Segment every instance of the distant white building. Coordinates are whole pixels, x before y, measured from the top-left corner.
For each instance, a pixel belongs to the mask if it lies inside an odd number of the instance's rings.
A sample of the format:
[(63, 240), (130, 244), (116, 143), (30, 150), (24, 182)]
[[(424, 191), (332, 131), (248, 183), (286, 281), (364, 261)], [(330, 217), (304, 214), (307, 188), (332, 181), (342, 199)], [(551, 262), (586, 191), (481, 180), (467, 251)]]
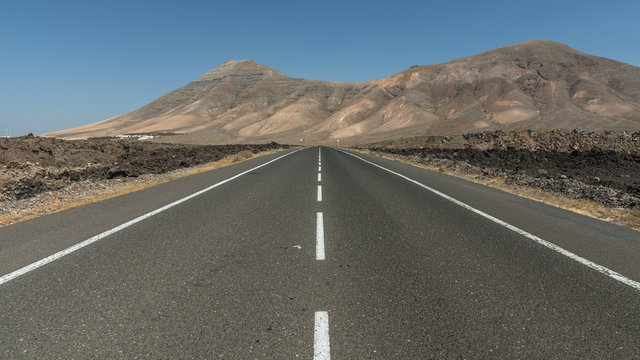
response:
[(146, 140), (155, 138), (155, 136), (151, 135), (137, 135), (133, 134), (135, 135), (117, 135), (114, 137), (122, 139), (127, 138), (133, 138), (139, 140)]

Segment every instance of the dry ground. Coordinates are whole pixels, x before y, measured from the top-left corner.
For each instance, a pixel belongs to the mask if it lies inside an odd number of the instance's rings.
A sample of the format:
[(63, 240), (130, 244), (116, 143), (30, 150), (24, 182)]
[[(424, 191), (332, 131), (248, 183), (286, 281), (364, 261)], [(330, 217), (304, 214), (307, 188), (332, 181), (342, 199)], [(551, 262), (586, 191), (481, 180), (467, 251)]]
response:
[(640, 133), (598, 133), (556, 130), (548, 132), (538, 133), (529, 131), (519, 132), (489, 132), (447, 137), (428, 137), (392, 140), (358, 146), (356, 150), (369, 152), (398, 161), (459, 177), (572, 211), (640, 230)]
[(133, 140), (117, 140), (107, 139), (80, 141), (69, 141), (47, 138), (24, 137), (0, 140), (0, 226), (2, 226), (117, 196), (150, 187), (181, 177), (225, 166), (257, 156), (273, 152), (286, 147), (278, 144), (250, 145), (197, 146), (150, 143)]

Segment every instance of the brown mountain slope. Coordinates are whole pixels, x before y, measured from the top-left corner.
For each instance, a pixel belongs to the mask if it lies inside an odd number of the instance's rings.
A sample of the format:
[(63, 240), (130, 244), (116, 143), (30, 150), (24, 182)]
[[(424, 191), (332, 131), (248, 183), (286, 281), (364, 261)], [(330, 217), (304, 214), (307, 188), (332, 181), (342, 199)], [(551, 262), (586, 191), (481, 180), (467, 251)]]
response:
[(566, 128), (629, 130), (640, 130), (640, 68), (611, 60), (582, 53), (562, 44), (549, 41), (530, 41), (509, 46), (439, 65), (416, 66), (381, 80), (357, 83), (327, 82), (290, 78), (275, 70), (248, 60), (227, 62), (184, 87), (168, 94), (135, 111), (97, 123), (46, 135), (68, 138), (80, 138), (120, 134), (158, 132), (173, 132), (181, 134), (170, 138), (174, 142), (205, 143), (260, 142), (266, 141), (295, 142), (302, 136), (309, 142), (326, 142), (344, 138), (349, 142), (358, 142), (409, 135), (453, 134), (471, 131), (523, 128), (545, 129)]

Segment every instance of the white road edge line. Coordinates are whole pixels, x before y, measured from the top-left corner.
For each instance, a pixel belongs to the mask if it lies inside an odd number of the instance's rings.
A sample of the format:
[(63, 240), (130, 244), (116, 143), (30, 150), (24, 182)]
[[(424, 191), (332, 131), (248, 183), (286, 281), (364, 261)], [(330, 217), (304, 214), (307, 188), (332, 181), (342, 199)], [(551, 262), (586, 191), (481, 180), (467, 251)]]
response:
[(321, 166), (318, 167), (318, 172), (321, 172)]
[(319, 182), (321, 182), (321, 173), (318, 173), (317, 180)]
[(44, 258), (0, 277), (0, 285), (10, 281), (25, 274), (65, 256), (115, 233), (150, 217), (191, 199), (211, 190), (221, 185), (285, 157), (304, 149), (302, 148), (278, 157), (263, 164), (250, 169), (217, 183), (197, 192), (180, 199), (162, 207), (140, 216), (136, 218), (97, 235)]
[(314, 360), (330, 360), (330, 352), (329, 329), (329, 321), (328, 312), (324, 311), (316, 311), (315, 314), (314, 339)]
[(322, 201), (322, 186), (320, 185), (318, 185), (317, 194), (317, 201), (320, 202)]
[(316, 241), (316, 260), (325, 260), (325, 252), (324, 237), (323, 214), (322, 212), (317, 212), (317, 218)]
[(360, 157), (345, 151), (338, 150), (395, 175), (424, 188), (429, 191), (481, 216), (521, 235), (578, 262), (609, 277), (635, 289), (640, 291), (640, 283), (624, 276), (604, 266), (595, 263), (563, 248), (506, 222), (494, 217), (471, 206), (417, 181)]

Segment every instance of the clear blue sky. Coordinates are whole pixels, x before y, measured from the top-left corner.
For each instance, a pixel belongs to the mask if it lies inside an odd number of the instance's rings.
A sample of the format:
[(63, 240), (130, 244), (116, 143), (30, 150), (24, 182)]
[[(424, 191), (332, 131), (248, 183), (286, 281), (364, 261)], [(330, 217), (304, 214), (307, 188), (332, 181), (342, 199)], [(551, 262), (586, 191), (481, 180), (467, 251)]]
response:
[(64, 1), (1, 0), (0, 5), (0, 136), (8, 127), (13, 135), (38, 134), (99, 121), (140, 107), (171, 90), (181, 87), (229, 59), (250, 59), (272, 67), (290, 76), (324, 80), (357, 81), (378, 79), (401, 71), (415, 64), (425, 65), (440, 63), (521, 41), (544, 39), (559, 41), (584, 52), (640, 66), (640, 4), (637, 0), (581, 1), (427, 1), (220, 1)]

